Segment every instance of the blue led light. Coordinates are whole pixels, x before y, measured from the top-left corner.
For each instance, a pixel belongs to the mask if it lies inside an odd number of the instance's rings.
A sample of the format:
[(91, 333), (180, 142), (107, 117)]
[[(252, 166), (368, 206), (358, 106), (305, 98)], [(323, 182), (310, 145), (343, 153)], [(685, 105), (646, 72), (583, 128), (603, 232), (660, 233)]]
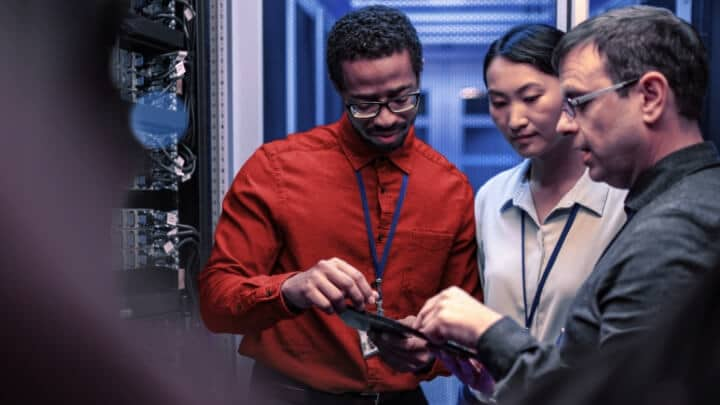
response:
[(159, 91), (148, 93), (139, 98), (130, 113), (130, 126), (135, 137), (143, 146), (149, 149), (165, 148), (182, 140), (188, 128), (188, 114), (184, 102), (173, 93)]

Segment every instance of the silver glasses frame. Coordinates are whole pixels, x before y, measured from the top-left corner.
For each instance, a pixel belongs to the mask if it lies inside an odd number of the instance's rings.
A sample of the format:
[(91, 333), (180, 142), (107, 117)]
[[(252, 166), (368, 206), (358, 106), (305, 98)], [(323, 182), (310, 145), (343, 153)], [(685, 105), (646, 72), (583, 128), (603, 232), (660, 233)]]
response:
[(571, 118), (576, 118), (576, 108), (585, 104), (606, 93), (620, 90), (637, 82), (640, 78), (639, 77), (634, 79), (623, 81), (604, 88), (602, 88), (580, 96), (572, 98), (565, 98), (561, 109)]

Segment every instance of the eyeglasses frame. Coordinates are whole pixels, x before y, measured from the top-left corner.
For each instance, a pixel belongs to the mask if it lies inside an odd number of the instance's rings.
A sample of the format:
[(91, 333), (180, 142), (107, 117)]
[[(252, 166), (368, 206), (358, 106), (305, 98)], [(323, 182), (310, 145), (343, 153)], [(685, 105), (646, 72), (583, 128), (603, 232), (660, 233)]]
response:
[(569, 118), (573, 119), (577, 116), (576, 109), (581, 106), (588, 103), (603, 94), (614, 91), (618, 91), (639, 81), (640, 77), (634, 79), (623, 81), (604, 88), (599, 89), (573, 98), (565, 98), (563, 102), (562, 109), (568, 116)]
[[(405, 94), (401, 95), (385, 101), (364, 101), (356, 103), (346, 103), (345, 106), (351, 116), (357, 119), (372, 119), (378, 116), (383, 107), (387, 108), (390, 111), (395, 114), (405, 113), (419, 107), (421, 99), (422, 90), (418, 90)], [(371, 104), (378, 105), (378, 109), (373, 115), (364, 117), (358, 117), (353, 111), (353, 106), (358, 104)], [(394, 110), (389, 104), (399, 98), (408, 97), (412, 97), (410, 96), (417, 97), (417, 100), (412, 107), (402, 110)]]

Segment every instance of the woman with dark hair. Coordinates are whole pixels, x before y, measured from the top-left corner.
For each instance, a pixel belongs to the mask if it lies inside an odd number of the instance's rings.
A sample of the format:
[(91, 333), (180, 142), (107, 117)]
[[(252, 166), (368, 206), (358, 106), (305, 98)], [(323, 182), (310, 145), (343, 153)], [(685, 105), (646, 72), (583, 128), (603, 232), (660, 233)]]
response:
[[(514, 149), (524, 160), (514, 167), (496, 175), (480, 188), (474, 200), (479, 250), (478, 258), (486, 305), (524, 325), (539, 341), (554, 343), (560, 338), (565, 316), (577, 290), (593, 268), (600, 255), (626, 220), (622, 205), (626, 192), (591, 180), (583, 164), (582, 152), (573, 147), (573, 138), (559, 135), (555, 128), (561, 113), (563, 93), (551, 62), (553, 49), (564, 33), (550, 26), (538, 24), (516, 26), (491, 44), (484, 61), (483, 72), (493, 122)], [(465, 382), (487, 394), (492, 393), (492, 382), (476, 362), (462, 362), (445, 358), (447, 365)], [(465, 388), (462, 395), (468, 402), (484, 396), (477, 391), (474, 396)]]

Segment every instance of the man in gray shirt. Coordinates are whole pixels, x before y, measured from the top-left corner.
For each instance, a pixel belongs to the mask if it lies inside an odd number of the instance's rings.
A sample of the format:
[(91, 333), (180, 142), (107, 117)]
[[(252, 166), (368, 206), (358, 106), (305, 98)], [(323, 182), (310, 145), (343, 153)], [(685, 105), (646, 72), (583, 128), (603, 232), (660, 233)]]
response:
[(666, 305), (684, 294), (705, 274), (720, 265), (720, 249), (715, 245), (720, 237), (720, 160), (714, 145), (703, 142), (698, 122), (708, 78), (707, 56), (695, 29), (665, 9), (643, 6), (635, 6), (611, 11), (580, 24), (562, 39), (555, 51), (555, 62), (566, 98), (557, 131), (574, 137), (592, 179), (630, 190), (625, 203), (628, 220), (579, 291), (569, 311), (564, 334), (558, 345), (540, 344), (515, 322), (492, 311), (457, 288), (450, 288), (429, 300), (418, 315), (414, 326), (438, 342), (450, 340), (476, 348), (478, 358), (486, 368), (470, 370), (466, 361), (441, 356), (453, 370), (462, 370), (460, 379), (477, 382), (477, 374), (487, 371), (498, 383), (497, 396), (502, 397), (509, 392), (524, 389), (537, 378), (574, 365), (593, 352), (623, 345), (648, 330)]

